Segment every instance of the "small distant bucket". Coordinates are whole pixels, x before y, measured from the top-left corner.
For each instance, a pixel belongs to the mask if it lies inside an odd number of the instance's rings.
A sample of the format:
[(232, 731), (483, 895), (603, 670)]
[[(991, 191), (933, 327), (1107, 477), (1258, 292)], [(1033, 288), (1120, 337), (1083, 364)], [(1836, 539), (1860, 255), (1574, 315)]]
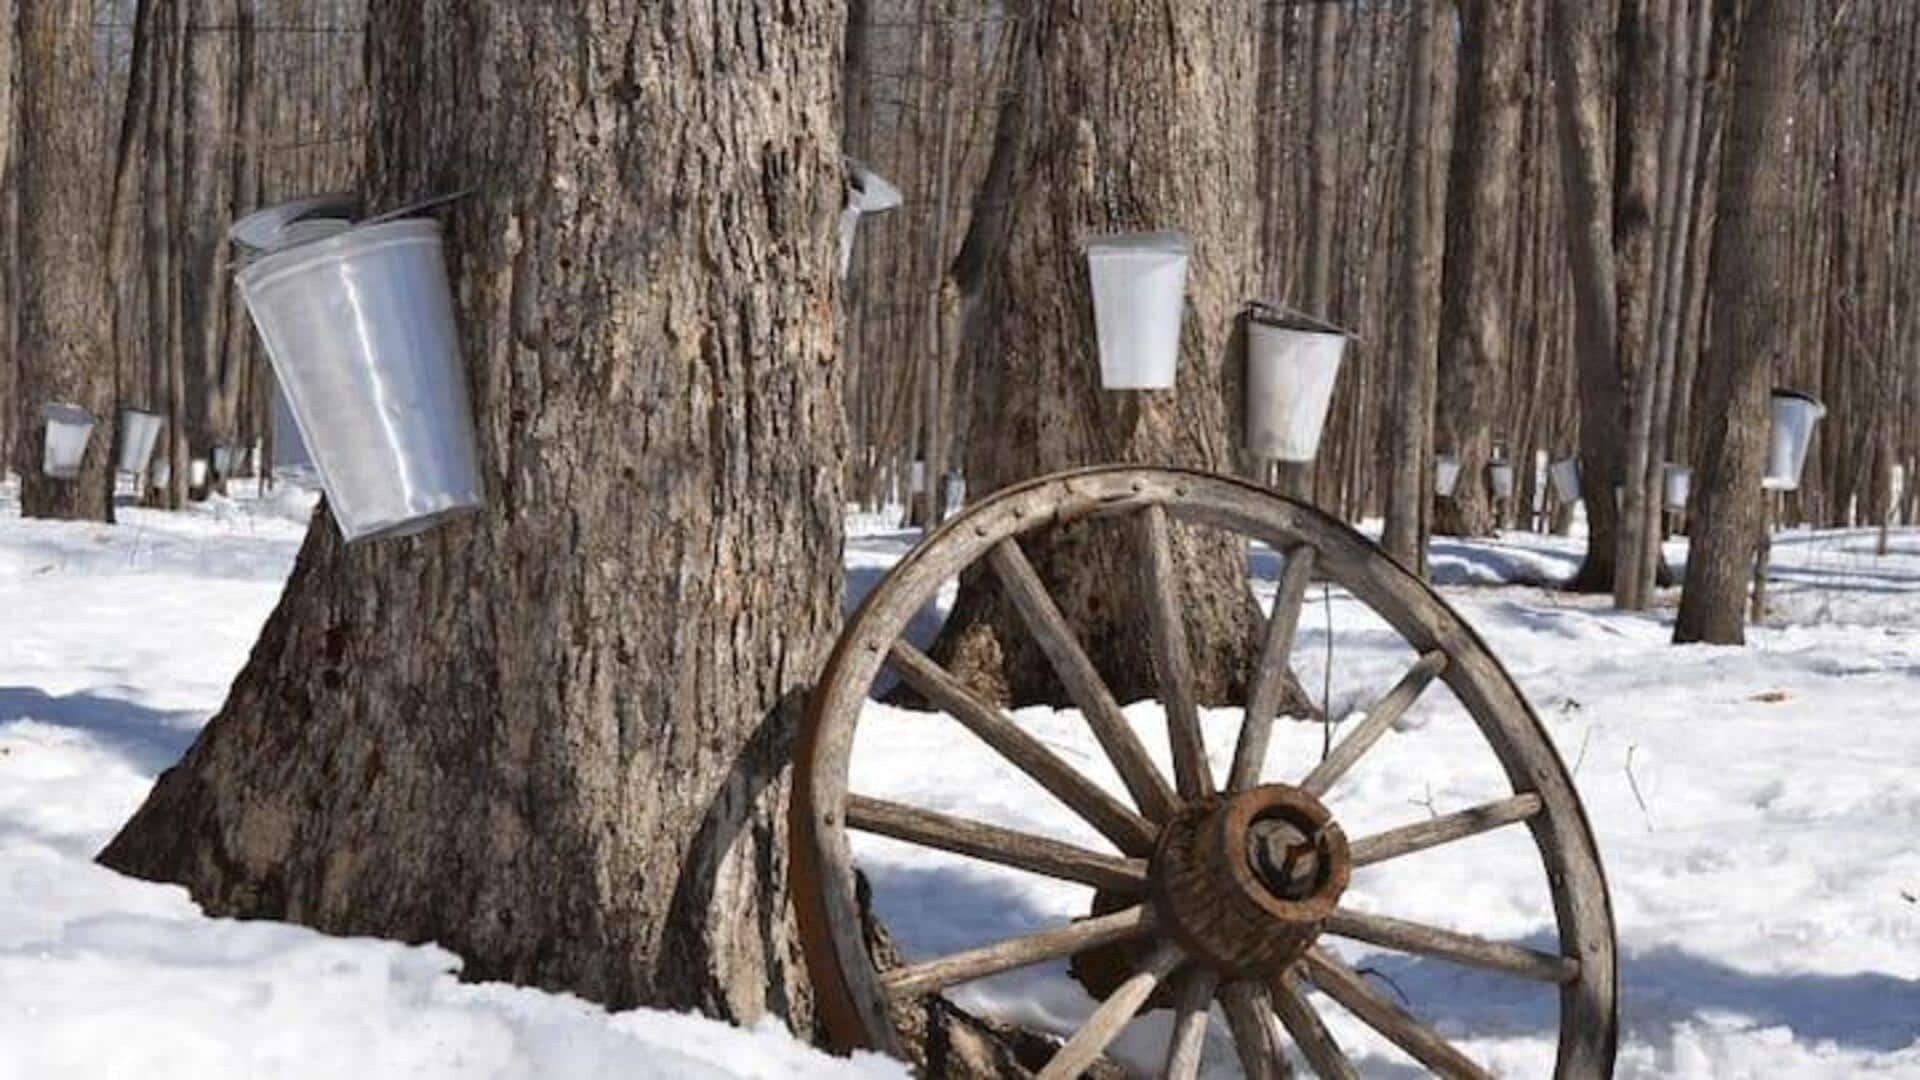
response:
[(1455, 491), (1461, 468), (1460, 460), (1454, 455), (1437, 455), (1435, 459), (1435, 492), (1442, 497), (1451, 497)]
[(1255, 304), (1248, 308), (1247, 345), (1247, 440), (1250, 453), (1261, 461), (1308, 462), (1315, 458), (1339, 370), (1351, 336), (1345, 330), (1307, 317)]
[(242, 457), (240, 448), (231, 444), (218, 444), (213, 447), (211, 453), (211, 465), (214, 474), (222, 478), (231, 478), (238, 475)]
[(1549, 468), (1549, 476), (1555, 495), (1561, 502), (1571, 504), (1581, 498), (1578, 458), (1568, 457), (1555, 462)]
[(1509, 500), (1513, 497), (1515, 478), (1514, 469), (1511, 463), (1505, 460), (1494, 460), (1488, 464), (1488, 477), (1493, 496), (1498, 500)]
[(1190, 243), (1185, 233), (1174, 231), (1111, 234), (1088, 239), (1085, 249), (1089, 269), (1102, 387), (1109, 390), (1162, 390), (1172, 388), (1176, 380)]
[(189, 464), (189, 485), (194, 488), (203, 488), (207, 486), (209, 478), (209, 462), (203, 458), (192, 458)]
[(164, 489), (169, 486), (171, 479), (171, 463), (168, 458), (163, 457), (154, 462), (148, 474), (148, 486), (155, 489)]
[(924, 461), (917, 460), (911, 463), (909, 475), (910, 479), (910, 493), (918, 494), (926, 490), (926, 467)]
[(1772, 419), (1769, 455), (1763, 487), (1769, 490), (1797, 490), (1800, 484), (1806, 457), (1815, 424), (1826, 415), (1826, 407), (1810, 394), (1788, 389), (1775, 389), (1771, 396)]
[(1690, 494), (1691, 472), (1690, 466), (1668, 463), (1663, 466), (1663, 491), (1665, 508), (1671, 511), (1685, 511)]
[(152, 460), (159, 436), (164, 425), (164, 417), (159, 414), (132, 408), (122, 408), (119, 412), (119, 432), (120, 442), (117, 468), (120, 472), (137, 475), (146, 472)]
[(351, 228), (335, 235), (262, 256), (237, 273), (240, 288), (321, 479), (335, 520), (347, 541), (413, 534), (483, 505), (473, 424), (437, 220), (405, 219)]
[(958, 508), (964, 504), (966, 493), (966, 485), (963, 474), (956, 470), (949, 472), (945, 480), (945, 497), (947, 505), (951, 508)]
[(91, 413), (75, 404), (54, 403), (43, 406), (42, 413), (45, 424), (42, 474), (55, 479), (69, 480), (78, 478), (95, 420)]

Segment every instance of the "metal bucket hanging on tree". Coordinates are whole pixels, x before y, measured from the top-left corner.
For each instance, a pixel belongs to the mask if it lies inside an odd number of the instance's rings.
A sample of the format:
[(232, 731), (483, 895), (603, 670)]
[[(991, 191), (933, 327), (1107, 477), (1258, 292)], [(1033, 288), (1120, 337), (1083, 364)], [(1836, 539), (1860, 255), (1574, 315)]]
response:
[(1790, 389), (1776, 388), (1771, 395), (1771, 411), (1772, 417), (1769, 456), (1763, 487), (1769, 490), (1795, 490), (1799, 487), (1807, 453), (1816, 423), (1826, 415), (1826, 407), (1812, 395)]
[(42, 411), (45, 426), (42, 473), (54, 479), (70, 480), (78, 477), (95, 422), (93, 415), (79, 406), (67, 403), (54, 403), (43, 406)]
[(142, 474), (148, 471), (164, 422), (164, 417), (159, 414), (124, 406), (119, 412), (119, 452), (116, 464), (118, 471), (134, 475)]
[(1090, 238), (1085, 245), (1091, 287), (1102, 387), (1109, 390), (1160, 390), (1173, 388), (1176, 379), (1190, 242), (1184, 233), (1171, 231), (1112, 234)]
[(1672, 511), (1683, 511), (1686, 507), (1690, 494), (1691, 476), (1691, 468), (1681, 464), (1668, 463), (1663, 466), (1663, 500), (1665, 508)]
[(1488, 463), (1488, 480), (1493, 497), (1500, 501), (1508, 501), (1513, 497), (1515, 482), (1514, 468), (1510, 462), (1503, 458), (1496, 458)]
[(862, 217), (892, 211), (903, 203), (902, 192), (859, 160), (847, 156), (843, 160), (846, 171), (846, 195), (840, 221), (840, 274), (844, 278), (850, 270), (853, 246)]
[(483, 505), (473, 423), (437, 220), (407, 219), (364, 224), (263, 255), (238, 272), (239, 285), (307, 448), (312, 455), (337, 524), (348, 541), (413, 534)]
[(1315, 459), (1339, 370), (1352, 335), (1339, 327), (1296, 313), (1255, 302), (1247, 310), (1247, 442), (1250, 453), (1258, 460), (1303, 463)]
[(223, 443), (214, 445), (211, 452), (211, 464), (213, 473), (224, 480), (238, 475), (241, 458), (240, 448), (232, 444)]
[(1436, 455), (1434, 465), (1435, 472), (1434, 479), (1435, 491), (1438, 496), (1450, 498), (1454, 494), (1461, 470), (1461, 464), (1458, 456), (1443, 454)]
[(1570, 504), (1581, 499), (1578, 459), (1574, 457), (1568, 457), (1555, 462), (1549, 468), (1549, 478), (1556, 496), (1561, 502)]

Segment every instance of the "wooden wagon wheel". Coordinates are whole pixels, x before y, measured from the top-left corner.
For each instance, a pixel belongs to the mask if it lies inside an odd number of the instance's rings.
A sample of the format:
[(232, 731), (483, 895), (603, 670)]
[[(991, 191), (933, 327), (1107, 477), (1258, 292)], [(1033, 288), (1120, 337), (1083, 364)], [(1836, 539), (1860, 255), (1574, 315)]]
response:
[[(1589, 826), (1561, 760), (1513, 681), (1471, 629), (1441, 599), (1357, 533), (1314, 509), (1229, 478), (1178, 469), (1110, 467), (1055, 474), (1000, 493), (934, 531), (869, 594), (832, 653), (812, 700), (797, 762), (793, 815), (796, 910), (821, 1013), (836, 1043), (902, 1053), (889, 1005), (1039, 962), (1117, 953), (1125, 959), (1094, 1014), (1041, 1071), (1044, 1078), (1077, 1076), (1157, 992), (1177, 1010), (1164, 1075), (1194, 1077), (1212, 1000), (1220, 1000), (1248, 1076), (1286, 1075), (1283, 1039), (1290, 1038), (1320, 1077), (1356, 1075), (1302, 991), (1308, 982), (1438, 1075), (1487, 1076), (1484, 1069), (1318, 943), (1322, 935), (1343, 938), (1559, 986), (1558, 1077), (1610, 1076), (1616, 1043), (1616, 965), (1609, 899)], [(949, 955), (879, 971), (864, 940), (847, 834), (849, 827), (1095, 887), (1103, 901), (1086, 919)], [(1115, 854), (848, 792), (848, 766), (863, 705), (883, 664), (1065, 804), (1114, 845)], [(909, 618), (962, 570), (984, 558), (1035, 636), (1132, 796), (1132, 805), (1087, 779), (997, 708), (977, 698), (902, 637)], [(1164, 779), (1062, 618), (1017, 542), (1019, 536), (1092, 516), (1129, 518), (1136, 524), (1155, 665), (1161, 677), (1175, 780)], [(1287, 558), (1224, 789), (1217, 791), (1205, 755), (1168, 543), (1169, 520), (1215, 527), (1268, 544)], [(1551, 953), (1343, 908), (1338, 902), (1352, 870), (1524, 822), (1544, 865), (1558, 929), (1559, 951)], [(1420, 657), (1321, 761), (1291, 783), (1264, 782), (1261, 773), (1304, 594), (1316, 574), (1347, 590), (1390, 624)], [(1469, 712), (1513, 789), (1510, 797), (1350, 841), (1320, 799), (1437, 676)]]

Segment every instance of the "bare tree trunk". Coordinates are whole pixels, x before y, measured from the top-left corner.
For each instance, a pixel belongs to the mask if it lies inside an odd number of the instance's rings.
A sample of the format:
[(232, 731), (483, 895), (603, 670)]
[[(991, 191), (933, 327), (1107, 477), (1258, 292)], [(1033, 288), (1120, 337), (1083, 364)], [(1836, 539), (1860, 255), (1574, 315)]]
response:
[(1492, 533), (1496, 522), (1485, 471), (1494, 443), (1493, 424), (1509, 365), (1507, 318), (1514, 305), (1512, 263), (1515, 237), (1526, 16), (1522, 7), (1497, 0), (1468, 0), (1462, 6), (1462, 74), (1456, 115), (1460, 126), (1452, 152), (1443, 282), (1436, 426), (1437, 445), (1460, 458), (1461, 472), (1452, 495), (1435, 506), (1435, 532), (1478, 537)]
[[(1028, 84), (1020, 170), (1007, 208), (1006, 243), (993, 270), (996, 315), (978, 358), (966, 475), (982, 495), (1060, 467), (1112, 461), (1188, 464), (1217, 471), (1232, 469), (1241, 414), (1235, 315), (1259, 278), (1259, 252), (1252, 113), (1255, 87), (1254, 0), (1170, 8), (1145, 0), (1117, 0), (1094, 9), (1038, 2), (1030, 10), (1034, 73)], [(1178, 227), (1193, 239), (1178, 389), (1174, 392), (1107, 394), (1099, 389), (1083, 243), (1089, 235), (1116, 230)], [(1129, 536), (1111, 524), (1088, 523), (1050, 533), (1028, 553), (1114, 692), (1124, 701), (1151, 695), (1155, 688)], [(1175, 541), (1199, 692), (1207, 702), (1238, 700), (1260, 615), (1245, 585), (1245, 550), (1216, 536), (1181, 528)], [(1047, 662), (989, 573), (968, 576), (934, 653), (984, 693), (1019, 703), (1068, 700)]]
[[(1785, 0), (1747, 0), (1740, 32), (1725, 163), (1721, 174), (1711, 291), (1713, 338), (1706, 356), (1705, 450), (1696, 484), (1696, 505), (1685, 585), (1673, 640), (1743, 644), (1748, 574), (1765, 522), (1761, 482), (1769, 432), (1769, 386), (1786, 336), (1782, 328), (1794, 305), (1787, 291), (1787, 229), (1791, 219), (1786, 179), (1788, 126), (1795, 84), (1779, 74), (1793, 69), (1800, 6)], [(1738, 0), (1722, 0), (1718, 18), (1737, 18)]]
[(345, 547), (328, 513), (318, 514), (287, 590), (222, 709), (101, 857), (117, 870), (184, 884), (210, 913), (297, 920), (333, 932), (439, 942), (466, 958), (465, 975), (567, 989), (610, 1004), (688, 1007), (741, 1021), (768, 1012), (811, 1023), (786, 907), (785, 770), (798, 707), (838, 623), (843, 429), (836, 344), (840, 4), (735, 0), (688, 10), (629, 0), (538, 13), (507, 2), (434, 5), (376, 0), (368, 29), (374, 108), (369, 193), (378, 202), (469, 183), (481, 193), (455, 211), (448, 244), (490, 507), (481, 515), (416, 538)]
[(1584, 0), (1553, 0), (1547, 34), (1553, 63), (1568, 253), (1574, 293), (1574, 335), (1580, 403), (1580, 469), (1589, 533), (1585, 559), (1568, 587), (1588, 592), (1610, 591), (1614, 580), (1618, 515), (1612, 491), (1622, 475), (1622, 393), (1618, 368), (1612, 196), (1607, 155), (1606, 81), (1603, 74), (1604, 8), (1596, 9)]
[[(111, 307), (104, 262), (107, 236), (103, 180), (111, 174), (100, 148), (95, 113), (76, 104), (96, 99), (92, 0), (16, 0), (19, 58), (18, 281), (14, 461), (21, 478), (21, 512), (30, 517), (112, 521), (115, 378), (110, 335)], [(57, 401), (77, 405), (96, 418), (79, 476), (68, 481), (43, 476), (44, 406)]]
[(1405, 249), (1400, 269), (1400, 299), (1404, 312), (1397, 364), (1386, 513), (1382, 544), (1387, 553), (1418, 574), (1426, 575), (1427, 514), (1431, 480), (1437, 334), (1437, 305), (1443, 244), (1435, 223), (1435, 56), (1441, 36), (1453, 32), (1445, 0), (1416, 0), (1408, 39), (1412, 54), (1402, 197)]

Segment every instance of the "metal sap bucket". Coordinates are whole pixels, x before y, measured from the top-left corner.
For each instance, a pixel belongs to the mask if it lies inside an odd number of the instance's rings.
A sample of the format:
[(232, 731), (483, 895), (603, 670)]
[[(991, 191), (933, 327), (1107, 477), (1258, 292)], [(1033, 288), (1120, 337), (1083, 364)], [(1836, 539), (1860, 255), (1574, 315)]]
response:
[(1461, 470), (1460, 460), (1454, 455), (1437, 455), (1435, 459), (1435, 493), (1442, 497), (1451, 497), (1455, 491)]
[(1674, 511), (1683, 511), (1686, 507), (1690, 495), (1691, 467), (1678, 464), (1668, 463), (1663, 466), (1663, 496), (1666, 509)]
[(239, 286), (318, 472), (336, 521), (347, 541), (418, 532), (483, 505), (473, 424), (437, 220), (405, 219), (348, 229), (333, 236), (264, 255), (237, 272)]
[(926, 466), (924, 460), (915, 460), (910, 464), (909, 475), (910, 482), (909, 487), (911, 493), (918, 494), (926, 490)]
[(854, 241), (861, 219), (865, 216), (891, 211), (901, 205), (903, 199), (900, 190), (859, 161), (848, 157), (843, 159), (847, 175), (845, 200), (840, 220), (840, 273), (844, 279), (850, 268)]
[(209, 478), (209, 462), (204, 458), (192, 458), (189, 463), (189, 485), (193, 488), (203, 488), (207, 486)]
[(1769, 490), (1795, 490), (1799, 487), (1807, 453), (1815, 424), (1826, 415), (1826, 407), (1811, 395), (1788, 389), (1774, 389), (1771, 396), (1772, 419), (1768, 463), (1762, 486)]
[(1515, 481), (1514, 469), (1511, 463), (1505, 460), (1494, 460), (1488, 464), (1488, 478), (1493, 497), (1503, 501), (1510, 500), (1513, 496)]
[(1563, 503), (1577, 502), (1581, 498), (1580, 491), (1579, 466), (1577, 457), (1568, 457), (1552, 464), (1549, 468), (1549, 477), (1556, 497)]
[(1248, 310), (1247, 339), (1247, 444), (1252, 455), (1262, 461), (1308, 462), (1316, 457), (1339, 369), (1351, 337), (1341, 328), (1255, 303)]
[(120, 472), (137, 475), (148, 471), (164, 422), (163, 415), (123, 406), (119, 413), (119, 434), (120, 440), (117, 468)]
[(155, 489), (164, 489), (169, 486), (171, 478), (171, 461), (165, 457), (161, 457), (158, 461), (154, 462), (148, 476), (148, 486)]
[(242, 457), (240, 448), (231, 444), (216, 444), (211, 451), (211, 465), (214, 474), (222, 478), (231, 478), (238, 475)]
[(1102, 387), (1109, 390), (1155, 390), (1172, 388), (1176, 380), (1190, 243), (1185, 233), (1175, 231), (1112, 234), (1090, 238), (1084, 246), (1089, 269)]
[(76, 405), (65, 403), (52, 403), (43, 406), (42, 413), (45, 424), (42, 472), (48, 477), (65, 480), (78, 478), (95, 421), (91, 413)]

